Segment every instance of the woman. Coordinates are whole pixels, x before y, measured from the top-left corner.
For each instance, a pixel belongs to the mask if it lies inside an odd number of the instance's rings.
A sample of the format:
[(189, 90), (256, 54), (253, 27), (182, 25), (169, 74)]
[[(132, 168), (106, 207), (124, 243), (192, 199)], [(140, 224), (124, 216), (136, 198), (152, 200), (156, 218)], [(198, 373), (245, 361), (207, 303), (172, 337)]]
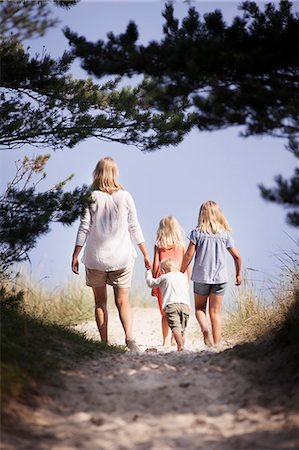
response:
[(107, 284), (113, 286), (115, 301), (125, 335), (125, 341), (128, 348), (132, 351), (137, 351), (138, 347), (132, 336), (132, 316), (129, 301), (129, 290), (131, 283), (136, 252), (132, 242), (133, 239), (143, 254), (145, 267), (150, 268), (151, 264), (142, 232), (138, 220), (134, 202), (132, 196), (118, 183), (118, 169), (114, 160), (108, 156), (98, 162), (93, 174), (93, 183), (92, 204), (85, 212), (80, 224), (72, 259), (72, 269), (75, 274), (79, 274), (79, 267), (78, 256), (85, 244), (85, 248), (82, 260), (85, 266), (86, 274), (86, 284), (93, 289), (95, 301), (95, 318), (102, 341), (107, 343), (107, 327), (108, 323), (107, 302)]

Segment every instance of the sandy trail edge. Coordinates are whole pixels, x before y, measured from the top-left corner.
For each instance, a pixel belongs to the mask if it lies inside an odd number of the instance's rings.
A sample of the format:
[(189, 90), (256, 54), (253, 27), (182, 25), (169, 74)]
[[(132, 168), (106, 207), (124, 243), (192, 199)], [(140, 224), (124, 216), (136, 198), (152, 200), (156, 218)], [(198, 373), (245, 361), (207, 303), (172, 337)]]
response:
[[(134, 327), (135, 337), (141, 348), (141, 354), (130, 353), (105, 355), (93, 360), (78, 364), (77, 368), (61, 372), (61, 376), (42, 388), (32, 400), (32, 406), (16, 403), (10, 404), (10, 411), (19, 419), (13, 425), (10, 433), (2, 433), (2, 449), (40, 450), (44, 449), (59, 450), (85, 449), (90, 450), (161, 450), (180, 449), (184, 450), (205, 449), (294, 449), (299, 447), (299, 412), (291, 408), (295, 393), (280, 384), (268, 386), (267, 375), (263, 369), (263, 361), (237, 358), (231, 355), (227, 342), (222, 353), (215, 354), (205, 350), (194, 317), (190, 319), (187, 336), (186, 352), (178, 353), (170, 348), (165, 352), (160, 346), (160, 317), (158, 309), (135, 308), (134, 313)], [(111, 310), (110, 317), (111, 340), (119, 344), (123, 343), (123, 333), (115, 310)], [(77, 327), (91, 336), (98, 337), (94, 321)], [(145, 353), (147, 347), (157, 348), (157, 353)]]

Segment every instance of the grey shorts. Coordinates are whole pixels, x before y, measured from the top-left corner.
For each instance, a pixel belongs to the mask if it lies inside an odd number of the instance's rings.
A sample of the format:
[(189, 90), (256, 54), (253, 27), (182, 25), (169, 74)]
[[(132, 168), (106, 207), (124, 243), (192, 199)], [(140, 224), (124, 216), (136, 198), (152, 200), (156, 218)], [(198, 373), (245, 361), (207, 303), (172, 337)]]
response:
[(131, 288), (131, 283), (133, 272), (134, 264), (126, 268), (113, 271), (100, 271), (95, 269), (85, 268), (86, 274), (86, 285), (92, 287), (103, 287), (107, 285), (107, 284), (114, 287), (127, 288)]
[(183, 334), (184, 332), (188, 322), (189, 316), (189, 306), (183, 303), (172, 303), (167, 305), (164, 309), (164, 310), (168, 324), (171, 330), (175, 329), (179, 329)]
[(227, 283), (211, 284), (194, 282), (194, 289), (193, 287), (194, 293), (195, 293), (202, 296), (209, 296), (210, 294), (223, 295), (224, 295), (227, 285)]

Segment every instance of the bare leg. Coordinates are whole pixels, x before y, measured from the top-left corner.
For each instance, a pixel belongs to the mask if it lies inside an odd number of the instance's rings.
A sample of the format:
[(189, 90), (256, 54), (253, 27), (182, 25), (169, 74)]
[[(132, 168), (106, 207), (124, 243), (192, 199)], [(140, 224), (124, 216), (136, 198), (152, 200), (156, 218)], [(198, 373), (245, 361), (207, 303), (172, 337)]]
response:
[(183, 339), (181, 330), (177, 328), (174, 328), (172, 332), (175, 340), (177, 344), (177, 351), (182, 351), (184, 346), (183, 343)]
[(94, 295), (95, 301), (95, 318), (100, 335), (103, 342), (107, 342), (108, 317), (107, 306), (107, 293), (106, 286), (100, 287), (93, 288)]
[(202, 296), (198, 294), (194, 293), (195, 305), (195, 312), (197, 320), (200, 326), (201, 330), (203, 334), (204, 342), (206, 346), (211, 347), (213, 344), (210, 338), (208, 330), (208, 327), (206, 315), (206, 309), (208, 296)]
[(212, 332), (215, 345), (217, 345), (220, 343), (221, 339), (222, 324), (221, 317), (221, 307), (223, 295), (215, 294), (210, 294), (209, 301), (209, 311), (211, 322), (212, 328)]
[(168, 336), (169, 328), (167, 320), (165, 316), (163, 315), (162, 314), (161, 323), (162, 330), (163, 342), (163, 346), (167, 345), (166, 344), (166, 341)]
[(124, 330), (126, 342), (128, 340), (132, 340), (132, 314), (131, 307), (129, 303), (129, 288), (121, 288), (113, 287), (114, 291), (115, 303), (118, 309), (120, 320), (122, 324)]
[(174, 346), (176, 344), (175, 339), (173, 334), (172, 332), (171, 339), (171, 346)]

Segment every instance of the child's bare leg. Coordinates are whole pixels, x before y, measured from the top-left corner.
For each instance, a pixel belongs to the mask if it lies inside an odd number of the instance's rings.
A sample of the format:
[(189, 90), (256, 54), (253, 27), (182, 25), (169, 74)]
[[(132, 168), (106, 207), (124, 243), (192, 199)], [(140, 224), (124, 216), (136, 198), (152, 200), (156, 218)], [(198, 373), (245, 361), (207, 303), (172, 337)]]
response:
[(194, 293), (195, 305), (195, 314), (200, 327), (203, 334), (204, 342), (206, 346), (211, 347), (213, 344), (210, 338), (208, 330), (208, 327), (206, 315), (206, 309), (208, 296), (202, 296), (198, 294)]
[(212, 332), (215, 345), (217, 345), (220, 343), (221, 339), (222, 324), (221, 317), (221, 307), (223, 295), (215, 294), (210, 294), (209, 301), (209, 311), (211, 322), (212, 328)]
[(167, 345), (166, 344), (167, 339), (168, 335), (169, 329), (168, 323), (166, 318), (163, 314), (161, 320), (162, 333), (163, 339), (163, 346)]
[(182, 333), (180, 329), (178, 328), (174, 328), (172, 331), (174, 338), (177, 344), (177, 351), (182, 351), (184, 346), (183, 343)]

